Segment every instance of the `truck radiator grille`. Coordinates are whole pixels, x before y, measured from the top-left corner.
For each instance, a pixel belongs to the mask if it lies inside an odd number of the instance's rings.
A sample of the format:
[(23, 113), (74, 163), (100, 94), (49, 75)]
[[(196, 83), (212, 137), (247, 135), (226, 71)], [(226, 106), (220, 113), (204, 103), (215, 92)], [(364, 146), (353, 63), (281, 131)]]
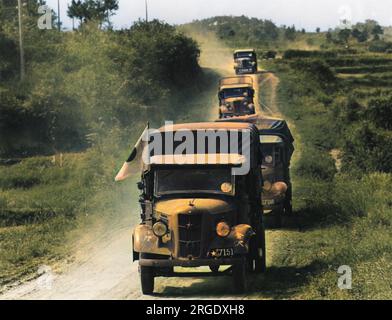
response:
[(202, 215), (198, 214), (181, 214), (178, 216), (179, 228), (179, 256), (185, 258), (192, 256), (193, 257), (200, 257), (201, 253), (201, 242), (202, 220)]

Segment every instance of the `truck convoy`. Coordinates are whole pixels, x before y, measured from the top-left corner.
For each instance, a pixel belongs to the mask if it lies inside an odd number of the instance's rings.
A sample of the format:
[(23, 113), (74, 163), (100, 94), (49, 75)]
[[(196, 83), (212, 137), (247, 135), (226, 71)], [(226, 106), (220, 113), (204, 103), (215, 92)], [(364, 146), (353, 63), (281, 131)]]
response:
[(248, 76), (240, 76), (236, 77), (229, 77), (221, 79), (219, 83), (219, 91), (218, 95), (219, 103), (219, 118), (226, 118), (242, 116), (255, 114), (255, 110), (254, 97), (255, 91), (253, 85), (253, 81), (252, 77)]
[[(179, 276), (177, 268), (183, 268), (180, 276), (231, 275), (234, 288), (237, 292), (244, 292), (247, 287), (247, 273), (252, 272), (264, 272), (266, 268), (266, 251), (264, 221), (265, 214), (273, 213), (280, 225), (282, 217), (292, 213), (292, 188), (289, 171), (294, 139), (285, 121), (256, 114), (254, 100), (255, 91), (252, 76), (226, 77), (219, 82), (219, 120), (213, 122), (167, 125), (150, 133), (148, 126), (115, 179), (119, 181), (128, 178), (134, 168), (129, 164), (136, 159), (141, 159), (141, 181), (137, 184), (140, 191), (141, 221), (134, 229), (132, 237), (134, 262), (138, 260), (142, 293), (151, 295), (154, 291), (155, 278)], [(257, 73), (257, 58), (254, 49), (234, 51), (236, 74)], [(189, 272), (190, 267), (209, 267), (211, 272)], [(144, 133), (148, 132), (146, 141)]]
[(258, 70), (257, 56), (255, 50), (253, 49), (244, 49), (240, 50), (236, 50), (234, 53), (234, 65), (235, 73), (238, 75), (249, 74), (256, 74)]
[[(191, 123), (163, 127), (149, 137), (149, 141), (164, 141), (165, 145), (173, 142), (175, 150), (181, 143), (191, 142), (185, 154), (176, 155), (170, 150), (149, 152), (149, 164), (143, 165), (140, 184), (141, 222), (133, 231), (133, 258), (139, 261), (142, 293), (153, 294), (155, 277), (169, 277), (178, 275), (175, 271), (176, 267), (188, 268), (193, 267), (208, 266), (215, 275), (231, 275), (236, 292), (243, 292), (247, 285), (247, 272), (263, 272), (266, 267), (265, 236), (262, 209), (262, 177), (261, 173), (262, 153), (258, 129), (251, 123)], [(219, 138), (215, 148), (209, 148), (211, 135)], [(239, 174), (233, 169), (246, 165), (250, 168), (246, 172)], [(228, 152), (221, 140), (222, 135), (230, 138)], [(205, 151), (198, 151), (200, 144), (206, 146)], [(180, 142), (174, 137), (187, 137)], [(193, 141), (198, 141), (198, 148), (193, 146)], [(242, 140), (244, 136), (249, 137), (249, 141)], [(225, 270), (220, 270), (224, 266), (230, 266)], [(207, 138), (200, 140), (200, 134)], [(203, 272), (196, 275), (202, 276)]]

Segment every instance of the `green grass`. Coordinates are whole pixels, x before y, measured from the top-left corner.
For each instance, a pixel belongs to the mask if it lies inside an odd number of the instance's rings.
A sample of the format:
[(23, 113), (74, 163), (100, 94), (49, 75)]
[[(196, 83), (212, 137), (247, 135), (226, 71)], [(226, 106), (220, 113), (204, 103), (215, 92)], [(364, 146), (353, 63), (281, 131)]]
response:
[[(255, 285), (263, 287), (268, 295), (274, 298), (307, 299), (392, 299), (392, 293), (389, 280), (392, 269), (392, 235), (390, 231), (392, 216), (391, 188), (392, 174), (386, 173), (337, 172), (329, 154), (332, 148), (340, 149), (346, 139), (339, 130), (339, 119), (335, 119), (332, 106), (347, 93), (365, 99), (387, 93), (387, 88), (380, 89), (378, 83), (368, 88), (359, 87), (352, 81), (343, 88), (339, 87), (332, 90), (328, 87), (331, 100), (325, 100), (325, 92), (309, 74), (292, 69), (288, 63), (276, 61), (270, 67), (280, 78), (279, 101), (282, 113), (295, 127), (295, 132), (301, 139), (300, 158), (294, 164), (292, 170), (294, 211), (298, 214), (299, 229), (282, 231), (275, 242), (271, 270), (263, 279), (258, 279)], [(360, 72), (363, 65), (385, 64), (385, 58), (360, 56), (351, 61), (339, 58), (334, 60), (335, 65), (350, 65)], [(338, 277), (337, 269), (342, 265), (350, 265), (353, 273), (353, 290), (340, 290), (337, 285)], [(369, 70), (368, 74), (363, 79), (370, 82), (380, 77)]]

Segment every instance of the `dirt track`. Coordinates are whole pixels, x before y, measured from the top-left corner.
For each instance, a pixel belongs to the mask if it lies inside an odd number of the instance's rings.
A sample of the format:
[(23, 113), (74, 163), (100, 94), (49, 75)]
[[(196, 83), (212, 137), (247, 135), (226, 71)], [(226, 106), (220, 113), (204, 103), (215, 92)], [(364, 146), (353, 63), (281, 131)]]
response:
[[(44, 268), (40, 277), (9, 290), (2, 295), (0, 299), (120, 299), (183, 298), (198, 299), (209, 298), (240, 299), (247, 298), (247, 296), (234, 296), (230, 294), (231, 278), (223, 277), (218, 279), (178, 278), (164, 279), (160, 278), (156, 280), (156, 288), (157, 294), (153, 297), (146, 297), (140, 293), (137, 263), (131, 263), (131, 226), (135, 218), (130, 218), (128, 212), (104, 230), (98, 239), (94, 237), (94, 233), (77, 246), (74, 261), (69, 265), (63, 266), (60, 274), (58, 274)], [(214, 38), (200, 38), (196, 35), (202, 46), (203, 52), (201, 63), (204, 68), (212, 68), (224, 76), (233, 75), (231, 51), (223, 47)], [(271, 74), (254, 75), (255, 84), (259, 82), (259, 76), (262, 86), (268, 87), (270, 100), (268, 107), (274, 116), (278, 113), (276, 98), (276, 88), (279, 80)], [(269, 259), (273, 249), (274, 241), (281, 231), (269, 232), (267, 237)], [(211, 114), (206, 115), (206, 120), (212, 120), (216, 118), (218, 106), (214, 105), (211, 109)], [(265, 112), (266, 105), (261, 104), (256, 100), (256, 109)], [(134, 209), (134, 217), (138, 216), (137, 209)], [(259, 97), (258, 87), (255, 97)]]

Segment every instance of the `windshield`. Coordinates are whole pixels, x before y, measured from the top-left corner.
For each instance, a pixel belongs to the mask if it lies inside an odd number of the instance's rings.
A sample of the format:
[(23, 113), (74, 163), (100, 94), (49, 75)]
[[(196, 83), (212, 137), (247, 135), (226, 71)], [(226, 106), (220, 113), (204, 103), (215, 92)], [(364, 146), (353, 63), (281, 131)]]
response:
[(252, 58), (254, 57), (254, 53), (252, 52), (239, 52), (235, 54), (235, 58)]
[(223, 92), (224, 97), (225, 99), (229, 98), (238, 97), (245, 97), (249, 96), (249, 93), (247, 88), (233, 88), (231, 89), (225, 89)]
[(240, 60), (242, 67), (246, 68), (247, 67), (251, 67), (252, 65), (252, 61), (249, 59), (242, 59), (244, 60)]
[(180, 168), (178, 169), (160, 169), (155, 172), (155, 195), (158, 196), (167, 194), (184, 193), (212, 193), (230, 195), (234, 195), (234, 176), (231, 175), (231, 168), (193, 169), (188, 169)]

